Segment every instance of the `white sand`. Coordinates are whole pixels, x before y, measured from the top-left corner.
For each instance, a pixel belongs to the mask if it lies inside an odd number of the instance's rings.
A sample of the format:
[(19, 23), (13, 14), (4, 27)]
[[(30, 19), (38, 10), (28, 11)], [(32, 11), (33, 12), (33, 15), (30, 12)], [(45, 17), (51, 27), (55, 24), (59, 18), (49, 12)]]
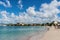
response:
[(51, 28), (50, 29), (50, 30), (46, 32), (46, 33), (42, 39), (40, 40), (60, 40), (60, 29), (54, 29), (53, 27)]
[(42, 38), (40, 38), (42, 37), (38, 34), (29, 38), (28, 40), (60, 40), (60, 29), (56, 29), (53, 27), (51, 27), (49, 31), (48, 30)]

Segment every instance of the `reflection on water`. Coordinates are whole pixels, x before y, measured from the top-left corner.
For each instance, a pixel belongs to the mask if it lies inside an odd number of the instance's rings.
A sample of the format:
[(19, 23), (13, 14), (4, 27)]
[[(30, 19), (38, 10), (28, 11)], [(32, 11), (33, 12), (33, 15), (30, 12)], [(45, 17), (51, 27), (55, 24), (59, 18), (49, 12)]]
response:
[(0, 26), (0, 40), (23, 40), (29, 36), (35, 35), (34, 34), (39, 32), (41, 35), (46, 31), (46, 27), (34, 26), (5, 26), (7, 27)]

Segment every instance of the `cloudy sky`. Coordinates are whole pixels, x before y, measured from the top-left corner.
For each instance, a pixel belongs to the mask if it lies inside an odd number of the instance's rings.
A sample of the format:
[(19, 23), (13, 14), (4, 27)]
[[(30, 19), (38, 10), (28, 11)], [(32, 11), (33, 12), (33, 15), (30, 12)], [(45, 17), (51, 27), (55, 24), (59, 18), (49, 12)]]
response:
[(43, 23), (55, 21), (60, 21), (60, 1), (58, 0), (0, 0), (0, 23), (7, 23), (5, 24), (10, 23), (19, 23), (17, 22), (22, 23)]

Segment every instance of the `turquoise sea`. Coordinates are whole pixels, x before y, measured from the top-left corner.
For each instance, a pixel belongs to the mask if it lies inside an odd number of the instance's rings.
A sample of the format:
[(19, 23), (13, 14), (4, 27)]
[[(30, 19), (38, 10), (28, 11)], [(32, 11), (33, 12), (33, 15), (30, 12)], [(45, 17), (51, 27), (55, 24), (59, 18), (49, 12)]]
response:
[(0, 26), (0, 40), (28, 40), (25, 38), (29, 38), (27, 37), (34, 35), (39, 32), (41, 34), (41, 38), (43, 35), (47, 30), (47, 28), (43, 26)]

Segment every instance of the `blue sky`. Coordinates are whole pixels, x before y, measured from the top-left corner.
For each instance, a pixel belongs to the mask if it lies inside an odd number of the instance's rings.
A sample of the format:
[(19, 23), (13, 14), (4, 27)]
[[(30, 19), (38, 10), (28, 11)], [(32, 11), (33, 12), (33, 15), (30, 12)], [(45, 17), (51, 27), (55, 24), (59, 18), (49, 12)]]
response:
[[(19, 6), (21, 4), (18, 4), (18, 1), (20, 0), (9, 0), (12, 7), (5, 7), (2, 5), (0, 5), (0, 10), (5, 10), (11, 13), (12, 12), (14, 12), (16, 14), (20, 12), (26, 11), (26, 9), (32, 6), (35, 6), (36, 10), (40, 10), (39, 9), (41, 5), (41, 4), (46, 3), (50, 3), (51, 1), (52, 0), (47, 1), (49, 0), (21, 0), (22, 2), (21, 3), (23, 6), (21, 10)], [(5, 3), (6, 4), (7, 4), (6, 1), (7, 0), (0, 0), (1, 1)]]
[[(60, 15), (60, 4), (59, 6), (60, 2), (59, 0), (0, 0), (0, 23), (18, 23), (16, 22), (23, 23), (44, 23), (54, 21), (60, 21), (60, 17), (59, 19)], [(11, 20), (15, 20), (13, 21), (11, 22)], [(30, 22), (29, 21), (30, 19)]]

